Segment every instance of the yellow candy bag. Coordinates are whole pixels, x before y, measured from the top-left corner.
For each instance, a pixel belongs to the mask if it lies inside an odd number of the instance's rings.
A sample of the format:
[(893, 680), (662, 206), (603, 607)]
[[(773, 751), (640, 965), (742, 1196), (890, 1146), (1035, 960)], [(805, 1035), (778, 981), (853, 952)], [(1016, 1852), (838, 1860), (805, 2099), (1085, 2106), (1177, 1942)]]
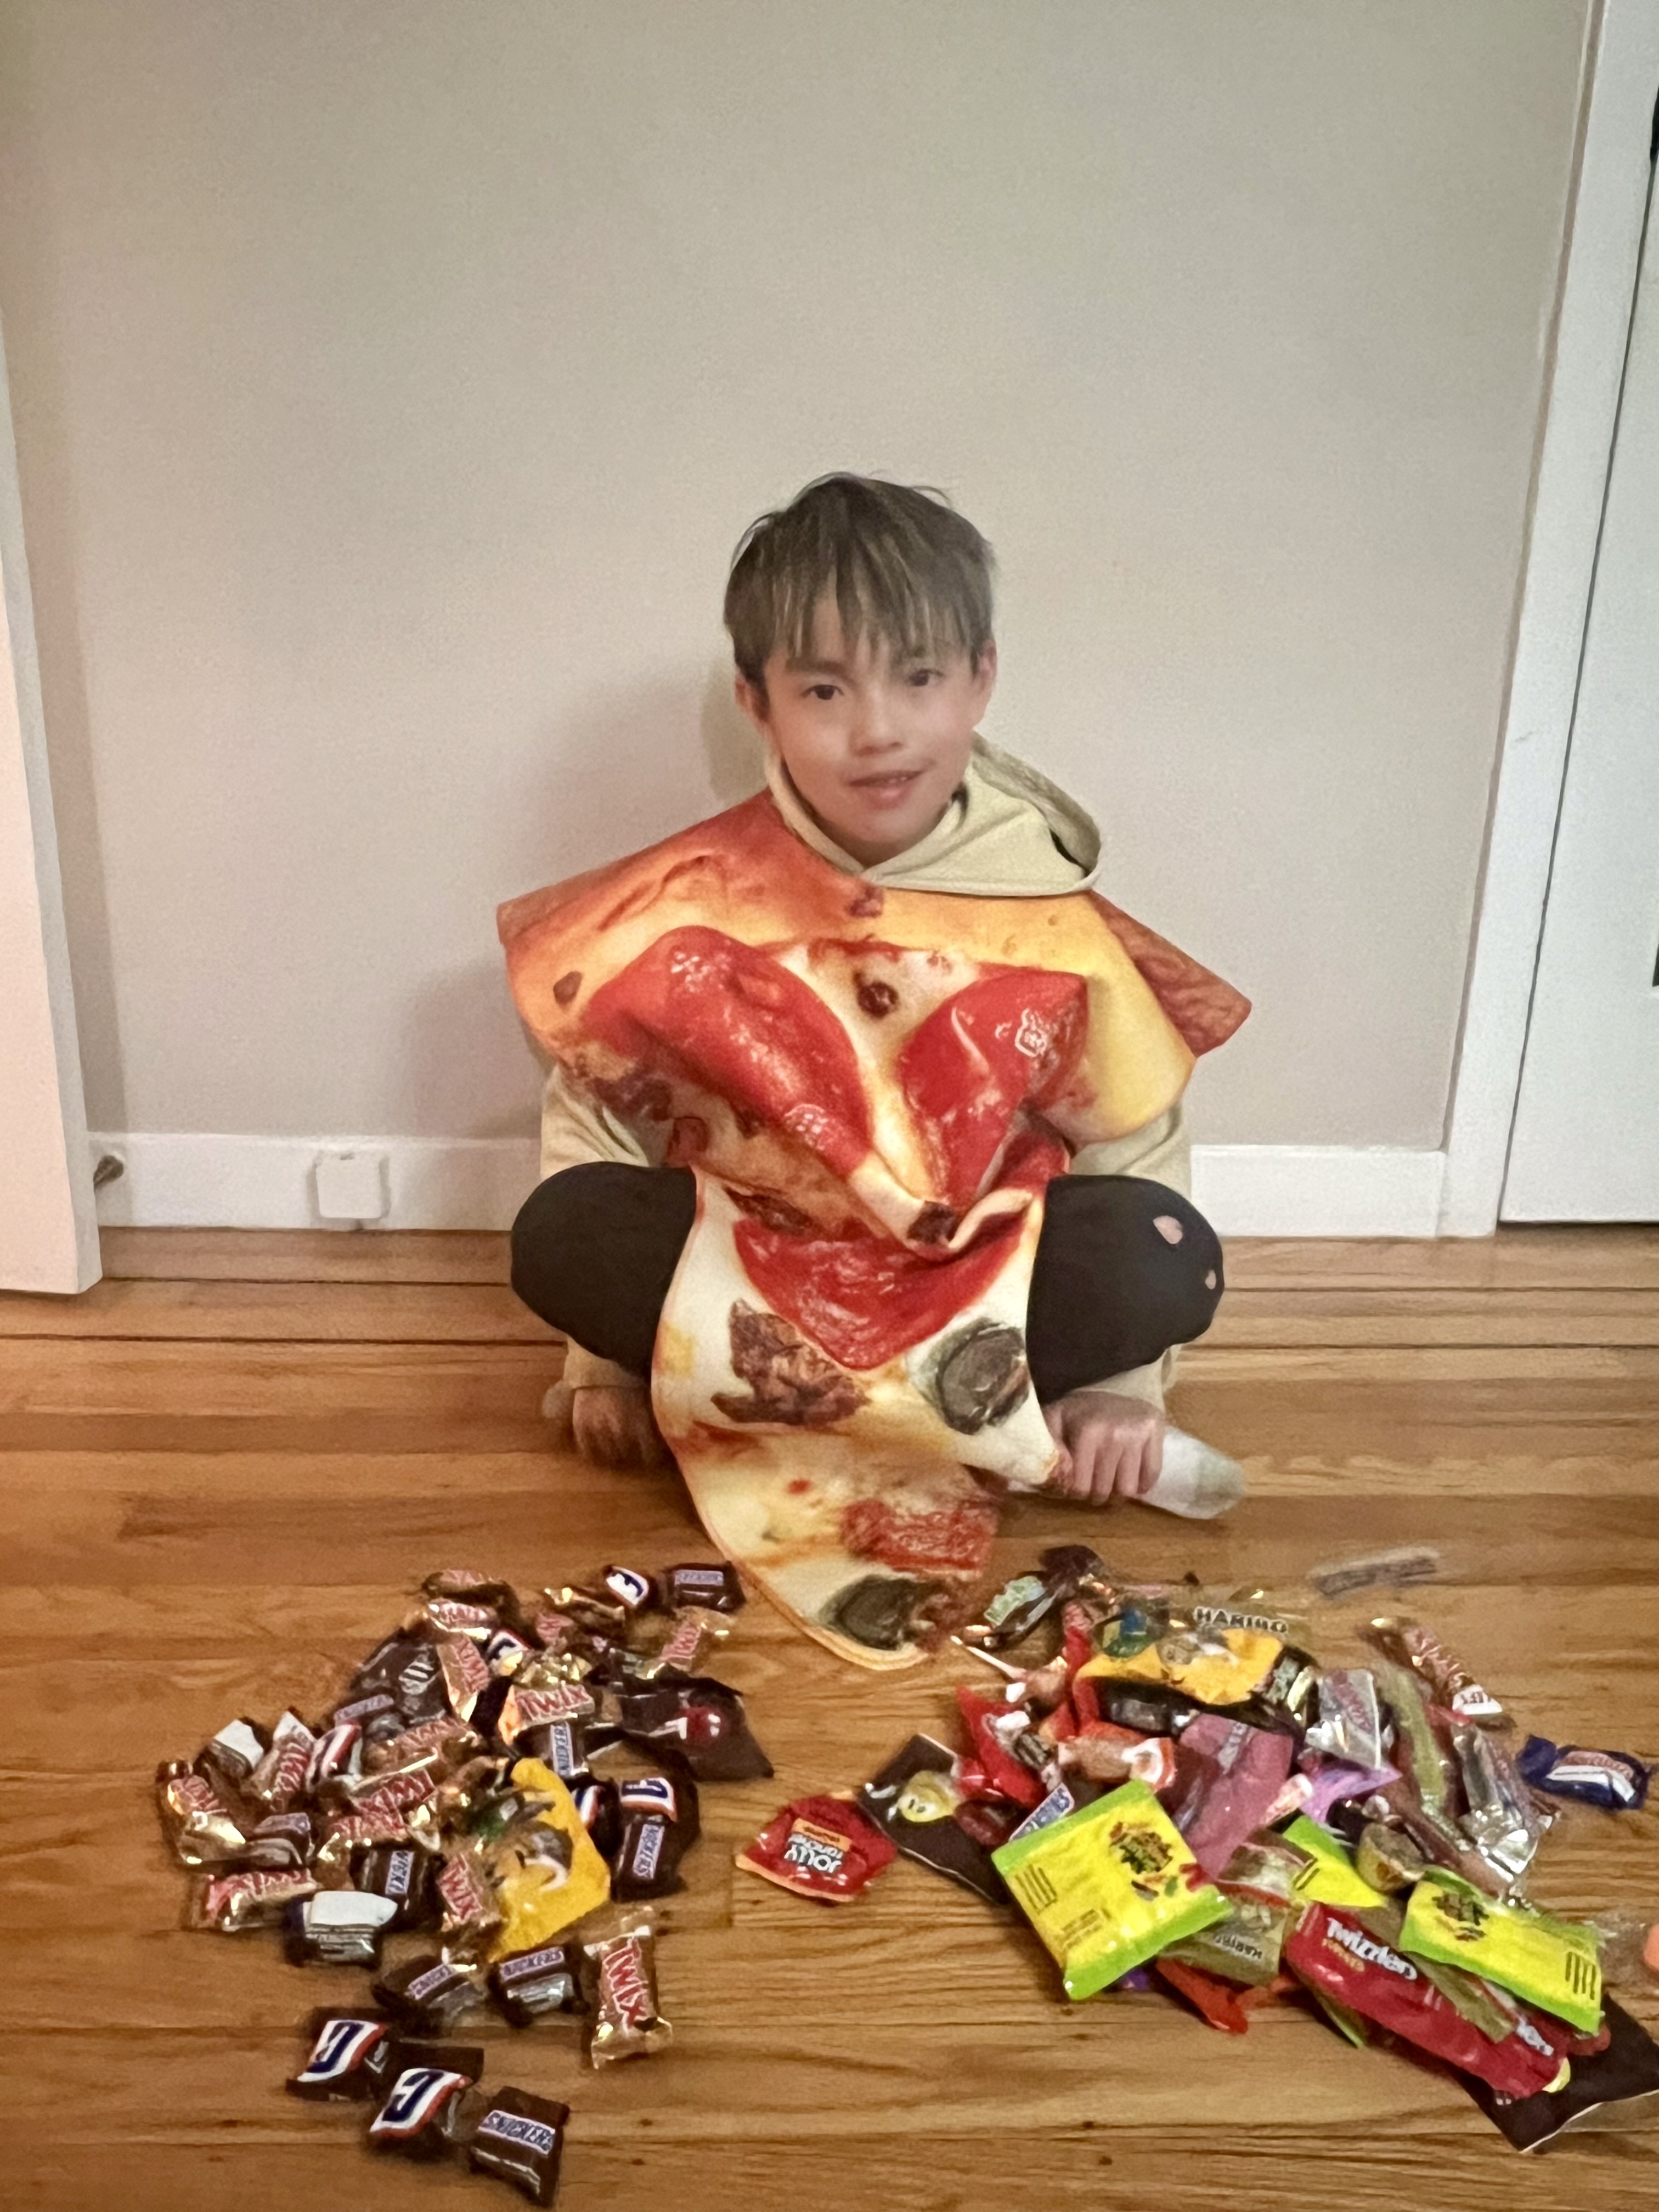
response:
[(540, 1760), (525, 1758), (514, 1765), (510, 1780), (528, 1802), (500, 1837), (485, 1846), (486, 1861), (502, 1916), (492, 1948), (493, 1958), (537, 1947), (604, 1905), (610, 1897), (610, 1869), (590, 1838), (563, 1779)]
[(1138, 1639), (1125, 1636), (1079, 1668), (1077, 1679), (1103, 1677), (1167, 1686), (1204, 1705), (1224, 1706), (1242, 1702), (1261, 1686), (1284, 1647), (1279, 1638), (1247, 1627), (1195, 1631), (1176, 1630), (1132, 1650), (1122, 1647)]
[(1460, 1877), (1437, 1869), (1417, 1883), (1407, 1905), (1401, 1948), (1427, 1960), (1458, 1966), (1497, 1984), (1585, 2033), (1595, 2033), (1601, 2017), (1601, 1972), (1595, 1930), (1519, 1905), (1505, 1904), (1484, 1894)]
[(1132, 1781), (1079, 1811), (998, 1848), (993, 1860), (1062, 1972), (1063, 1986), (1073, 2000), (1091, 1996), (1170, 1944), (1228, 1917), (1228, 1902), (1209, 1881), (1167, 1814), (1144, 1783)]
[(1295, 1877), (1293, 1890), (1297, 1902), (1362, 1909), (1384, 1906), (1389, 1899), (1360, 1875), (1342, 1841), (1330, 1831), (1303, 1814), (1298, 1816), (1282, 1831), (1285, 1841), (1308, 1854), (1308, 1862)]

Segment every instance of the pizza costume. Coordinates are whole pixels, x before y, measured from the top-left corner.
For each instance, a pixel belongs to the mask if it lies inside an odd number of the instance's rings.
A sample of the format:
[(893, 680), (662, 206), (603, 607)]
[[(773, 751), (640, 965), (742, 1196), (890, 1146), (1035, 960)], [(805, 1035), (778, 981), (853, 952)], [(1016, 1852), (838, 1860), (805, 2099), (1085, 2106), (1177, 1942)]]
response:
[(808, 1632), (848, 1657), (876, 1668), (910, 1665), (951, 1619), (985, 1565), (1004, 1490), (1041, 1488), (1057, 1459), (1024, 1358), (1026, 1301), (1046, 1186), (1077, 1151), (1141, 1128), (1179, 1099), (1196, 1055), (1225, 1039), (1249, 1009), (1231, 988), (1091, 891), (1009, 898), (886, 888), (845, 873), (800, 843), (766, 793), (634, 856), (502, 907), (499, 920), (515, 1003), (538, 1047), (612, 1113), (661, 1126), (666, 1158), (696, 1172), (698, 1208), (657, 1332), (651, 1387), (657, 1419), (714, 1542)]

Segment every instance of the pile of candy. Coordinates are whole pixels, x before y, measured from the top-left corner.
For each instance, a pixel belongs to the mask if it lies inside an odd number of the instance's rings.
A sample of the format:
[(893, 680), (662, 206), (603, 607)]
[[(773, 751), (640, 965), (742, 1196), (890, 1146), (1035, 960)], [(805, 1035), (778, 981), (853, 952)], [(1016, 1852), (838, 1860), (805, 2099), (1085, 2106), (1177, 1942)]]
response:
[[(441, 2040), (467, 2013), (489, 2003), (517, 2027), (558, 2015), (590, 2015), (589, 2057), (594, 2065), (660, 2050), (672, 2033), (657, 2003), (652, 1917), (637, 1907), (684, 1887), (679, 1863), (698, 1837), (698, 1784), (770, 1776), (736, 1691), (697, 1670), (744, 1600), (730, 1567), (688, 1563), (649, 1577), (627, 1566), (605, 1569), (597, 1586), (551, 1589), (527, 1607), (508, 1585), (453, 1569), (428, 1577), (415, 1610), (365, 1661), (315, 1729), (290, 1710), (268, 1731), (246, 1718), (228, 1723), (191, 1761), (163, 1764), (156, 1784), (163, 1828), (191, 1874), (185, 1924), (228, 1933), (276, 1927), (291, 1961), (359, 1965), (374, 1973), (371, 2006), (325, 2008), (309, 2020), (310, 2058), (287, 2086), (296, 2097), (371, 2102), (368, 2145), (423, 2160), (458, 2155), (548, 2205), (556, 2192), (568, 2107), (518, 2088), (483, 2089), (483, 2050)], [(661, 1761), (653, 1771), (602, 1777), (592, 1762), (612, 1752)], [(388, 1938), (410, 1937), (414, 1954), (389, 1960)]]
[[(1559, 1800), (1632, 1811), (1644, 1802), (1650, 1772), (1636, 1758), (1528, 1740), (1516, 1753), (1508, 1715), (1425, 1627), (1384, 1616), (1362, 1628), (1369, 1664), (1325, 1668), (1310, 1653), (1308, 1626), (1262, 1599), (1126, 1582), (1085, 1546), (1064, 1546), (1002, 1588), (959, 1639), (1004, 1677), (992, 1692), (957, 1691), (965, 1750), (918, 1735), (853, 1797), (813, 1796), (787, 1806), (738, 1856), (738, 1865), (809, 1899), (848, 1902), (902, 1852), (1000, 1905), (1018, 1904), (1057, 1962), (1067, 1996), (1164, 1985), (1221, 2030), (1242, 2034), (1260, 2005), (1303, 1997), (1354, 2045), (1396, 2039), (1446, 2065), (1511, 2142), (1528, 2149), (1570, 2129), (1659, 2120), (1659, 2045), (1602, 1991), (1604, 1928), (1550, 1916), (1524, 1901), (1527, 1875)], [(1018, 1665), (1002, 1656), (1046, 1630), (1047, 1652)]]

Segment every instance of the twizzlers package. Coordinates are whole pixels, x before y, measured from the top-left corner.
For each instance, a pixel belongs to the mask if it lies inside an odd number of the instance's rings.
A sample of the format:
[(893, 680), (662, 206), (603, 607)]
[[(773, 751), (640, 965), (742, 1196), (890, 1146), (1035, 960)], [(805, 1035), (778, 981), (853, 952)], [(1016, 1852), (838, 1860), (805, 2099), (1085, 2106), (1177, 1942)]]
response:
[(1285, 1941), (1285, 1962), (1310, 1990), (1482, 2081), (1506, 2098), (1526, 2098), (1555, 2087), (1567, 2076), (1565, 2050), (1544, 2033), (1528, 2015), (1519, 2015), (1513, 2033), (1495, 2042), (1461, 2014), (1412, 1960), (1386, 1938), (1373, 1933), (1352, 1911), (1316, 1904), (1308, 1907)]

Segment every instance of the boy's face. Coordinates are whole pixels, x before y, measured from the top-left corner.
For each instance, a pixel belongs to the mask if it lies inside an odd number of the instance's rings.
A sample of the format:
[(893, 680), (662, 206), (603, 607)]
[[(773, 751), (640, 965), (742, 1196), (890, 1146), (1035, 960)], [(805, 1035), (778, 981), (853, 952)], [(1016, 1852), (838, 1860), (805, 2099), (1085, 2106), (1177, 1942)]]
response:
[(765, 663), (763, 690), (738, 677), (738, 702), (780, 756), (793, 786), (817, 821), (850, 856), (866, 867), (895, 856), (921, 841), (941, 818), (965, 772), (974, 732), (994, 688), (995, 647), (989, 644), (975, 665), (963, 653), (894, 653), (866, 639), (849, 651), (832, 601), (819, 606), (810, 657), (800, 663), (778, 650)]

